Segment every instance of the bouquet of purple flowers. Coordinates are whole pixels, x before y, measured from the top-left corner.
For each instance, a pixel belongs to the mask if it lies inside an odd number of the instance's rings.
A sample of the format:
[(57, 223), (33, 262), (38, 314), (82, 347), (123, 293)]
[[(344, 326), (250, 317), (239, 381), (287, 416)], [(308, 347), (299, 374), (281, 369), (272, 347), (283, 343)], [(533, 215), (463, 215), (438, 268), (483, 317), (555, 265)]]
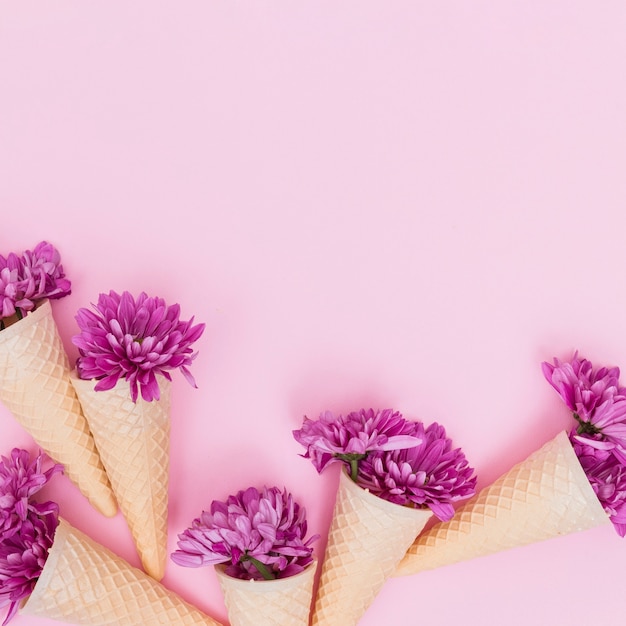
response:
[(224, 594), (230, 621), (233, 626), (260, 626), (274, 624), (308, 625), (312, 590), (315, 571), (312, 543), (319, 535), (306, 538), (307, 526), (305, 509), (298, 504), (290, 493), (275, 487), (259, 489), (251, 487), (228, 497), (226, 501), (212, 501), (210, 511), (205, 511), (179, 536), (178, 549), (170, 557), (180, 566), (195, 567), (214, 565)]
[(310, 459), (319, 473), (333, 463), (343, 465), (312, 623), (335, 624), (343, 626), (357, 623), (433, 513), (442, 520), (453, 516), (453, 503), (472, 496), (475, 490), (476, 479), (461, 449), (453, 447), (442, 426), (435, 422), (426, 428), (422, 422), (406, 420), (401, 414), (390, 409), (379, 411), (368, 409), (336, 417), (330, 412), (323, 413), (317, 421), (305, 418), (301, 429), (294, 431), (294, 438), (307, 449), (303, 457)]

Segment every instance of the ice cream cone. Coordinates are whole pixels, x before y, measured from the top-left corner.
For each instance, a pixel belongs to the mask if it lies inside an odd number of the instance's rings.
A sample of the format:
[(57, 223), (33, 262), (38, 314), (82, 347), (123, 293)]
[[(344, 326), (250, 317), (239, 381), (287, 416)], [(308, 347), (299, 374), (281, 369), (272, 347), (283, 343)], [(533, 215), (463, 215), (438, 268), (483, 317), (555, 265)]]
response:
[(41, 303), (35, 311), (0, 332), (0, 399), (44, 451), (56, 461), (63, 464), (66, 474), (100, 512), (109, 517), (116, 515), (117, 505), (93, 438), (70, 381), (68, 360), (52, 315), (50, 304), (47, 300)]
[(308, 626), (316, 566), (316, 560), (302, 572), (290, 577), (268, 581), (244, 580), (231, 577), (224, 573), (224, 566), (216, 566), (216, 572), (224, 597), (231, 626)]
[(313, 624), (348, 626), (356, 624), (377, 595), (386, 580), (395, 570), (398, 563), (433, 513), (428, 509), (417, 509), (398, 505), (375, 496), (355, 484), (346, 474), (342, 471), (313, 616)]
[(449, 522), (437, 524), (417, 538), (396, 570), (395, 575), (407, 575), (453, 563), (609, 523), (609, 519), (591, 487), (565, 432), (561, 433), (506, 473), (460, 508)]
[(71, 379), (94, 437), (120, 507), (132, 534), (144, 568), (154, 579), (159, 580), (163, 577), (167, 555), (167, 526), (169, 462), (170, 401), (170, 382), (163, 378), (160, 385), (161, 399), (146, 403), (140, 396), (133, 404), (128, 381), (120, 380), (113, 389), (105, 391), (94, 391), (97, 380), (79, 380), (73, 371)]
[(199, 625), (220, 626), (218, 622), (204, 614), (142, 572), (74, 528), (64, 520), (60, 520), (46, 563), (32, 593), (21, 610), (22, 614), (34, 615), (76, 624), (95, 626), (186, 626)]

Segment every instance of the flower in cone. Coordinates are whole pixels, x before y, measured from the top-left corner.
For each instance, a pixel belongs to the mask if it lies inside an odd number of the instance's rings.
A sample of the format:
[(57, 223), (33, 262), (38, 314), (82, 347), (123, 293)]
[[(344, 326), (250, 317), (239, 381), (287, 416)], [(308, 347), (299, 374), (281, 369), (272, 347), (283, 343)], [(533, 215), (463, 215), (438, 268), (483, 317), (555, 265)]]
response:
[(5, 526), (0, 538), (0, 607), (8, 605), (9, 611), (3, 626), (18, 612), (19, 606), (23, 603), (20, 613), (38, 616), (88, 626), (123, 626), (175, 624), (182, 626), (220, 626), (217, 622), (190, 605), (148, 576), (87, 537), (58, 516), (58, 506), (54, 502), (34, 503), (31, 496), (58, 470), (56, 466), (42, 472), (42, 457), (29, 464), (27, 451), (14, 450), (9, 459), (3, 458), (0, 464), (0, 485), (5, 486), (0, 493), (1, 505), (10, 511), (6, 517), (14, 521), (14, 527)]
[(452, 503), (473, 495), (476, 480), (461, 449), (454, 449), (443, 428), (436, 423), (426, 428), (422, 423), (405, 420), (400, 414), (389, 409), (377, 412), (369, 409), (334, 418), (329, 412), (323, 414), (317, 422), (305, 418), (303, 428), (294, 432), (295, 439), (307, 448), (305, 457), (310, 458), (319, 472), (334, 461), (343, 465), (313, 618), (313, 624), (334, 624), (345, 626), (357, 623), (433, 513), (445, 520), (452, 515)]
[(561, 362), (555, 357), (553, 365), (546, 362), (541, 364), (545, 377), (556, 390), (572, 413), (575, 423), (568, 435), (575, 452), (596, 495), (620, 536), (626, 536), (626, 390), (619, 382), (620, 371), (618, 367), (605, 367), (595, 368), (589, 360), (579, 357), (577, 351), (570, 361)]
[(58, 251), (46, 242), (40, 242), (33, 251), (26, 251), (21, 257), (13, 253), (0, 259), (0, 399), (42, 448), (53, 458), (64, 465), (66, 473), (98, 510), (109, 517), (117, 513), (117, 505), (94, 441), (69, 378), (69, 362), (51, 312), (50, 299), (63, 297), (70, 292), (70, 282), (65, 278)]
[(195, 382), (188, 368), (197, 354), (192, 352), (191, 346), (201, 335), (204, 330), (205, 324), (193, 325), (193, 318), (186, 322), (179, 320), (180, 308), (178, 304), (167, 306), (162, 298), (148, 296), (142, 292), (136, 300), (128, 291), (120, 295), (113, 291), (108, 294), (100, 294), (94, 311), (84, 308), (79, 310), (76, 317), (81, 333), (71, 340), (79, 348), (80, 356), (77, 361), (77, 368), (80, 379), (97, 380), (96, 391), (112, 389), (121, 378), (129, 381), (132, 401), (137, 401), (139, 389), (143, 398), (148, 402), (159, 399), (160, 393), (157, 373), (171, 381), (169, 370), (179, 368), (187, 380), (195, 387)]
[(45, 459), (41, 453), (31, 462), (29, 453), (25, 450), (13, 449), (9, 457), (0, 457), (0, 608), (9, 605), (8, 615), (2, 625), (5, 626), (16, 613), (22, 600), (30, 595), (42, 570), (58, 524), (58, 506), (53, 502), (38, 503), (32, 498), (48, 481), (55, 474), (63, 470), (58, 463), (44, 470)]
[(71, 282), (66, 279), (60, 260), (60, 254), (49, 242), (41, 241), (32, 251), (27, 250), (20, 256), (12, 252), (6, 258), (0, 254), (0, 330), (8, 325), (7, 321), (13, 322), (23, 318), (27, 313), (35, 309), (37, 303), (45, 299), (52, 299), (64, 297), (71, 292)]
[(179, 320), (179, 305), (167, 306), (162, 299), (141, 294), (136, 300), (128, 291), (121, 294), (112, 291), (108, 294), (100, 294), (94, 310), (80, 309), (75, 317), (82, 332), (71, 339), (79, 349), (76, 372), (71, 379), (84, 410), (121, 509), (127, 521), (146, 572), (158, 580), (163, 578), (167, 556), (167, 524), (169, 465), (170, 400), (170, 370), (178, 368), (195, 387), (195, 383), (188, 369), (195, 356), (190, 346), (203, 332), (204, 324), (193, 325), (193, 319), (187, 322)]
[(555, 357), (553, 365), (546, 362), (542, 364), (543, 373), (550, 384), (555, 388), (570, 410), (576, 423), (571, 432), (570, 437), (588, 446), (611, 451), (620, 461), (626, 464), (626, 388), (621, 387), (619, 383), (620, 370), (616, 367), (609, 368), (603, 367), (596, 369), (588, 359), (579, 358), (577, 351), (570, 361), (562, 362)]
[(543, 363), (542, 368), (545, 376), (573, 413), (574, 425), (569, 433), (562, 432), (483, 490), (474, 498), (460, 508), (449, 522), (437, 524), (417, 538), (398, 567), (397, 575), (406, 575), (605, 524), (611, 519), (617, 532), (623, 536), (626, 532), (626, 473), (624, 463), (625, 390), (619, 385), (619, 368), (596, 368), (576, 353), (570, 362)]
[(216, 565), (231, 623), (235, 626), (274, 624), (298, 626), (308, 624), (313, 582), (315, 570), (311, 544), (318, 535), (306, 539), (307, 527), (305, 509), (298, 504), (290, 493), (275, 487), (259, 489), (251, 487), (228, 497), (226, 501), (213, 501), (209, 512), (205, 511), (179, 536), (178, 549), (171, 557), (177, 564), (188, 567)]

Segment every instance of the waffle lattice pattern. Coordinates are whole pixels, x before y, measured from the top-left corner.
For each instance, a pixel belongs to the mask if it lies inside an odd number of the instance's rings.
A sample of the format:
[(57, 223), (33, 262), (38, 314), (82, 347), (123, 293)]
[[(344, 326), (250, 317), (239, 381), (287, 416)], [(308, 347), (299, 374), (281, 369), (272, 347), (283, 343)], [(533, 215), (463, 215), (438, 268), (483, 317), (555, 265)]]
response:
[(430, 511), (413, 509), (390, 503), (374, 496), (356, 485), (342, 472), (313, 617), (313, 624), (345, 626), (355, 625), (374, 599), (431, 515)]
[(201, 612), (139, 570), (133, 567), (62, 520), (41, 577), (31, 596), (22, 609), (22, 613), (90, 626), (190, 626), (197, 625), (220, 626), (216, 621)]
[(44, 301), (39, 308), (20, 321), (0, 332), (0, 399), (35, 440), (50, 456), (65, 467), (65, 472), (89, 499), (95, 507), (108, 516), (116, 515), (117, 507), (109, 482), (78, 400), (70, 381), (68, 360), (52, 315), (49, 301)]
[(564, 431), (509, 471), (460, 508), (451, 521), (435, 525), (416, 540), (399, 566), (397, 574), (401, 575), (414, 573), (566, 534), (590, 528), (609, 521), (591, 487)]
[(130, 396), (129, 383), (120, 380), (114, 389), (94, 392), (94, 381), (83, 381), (72, 378), (73, 383), (92, 431), (121, 510), (126, 519), (145, 569), (150, 575), (159, 580), (163, 577), (167, 555), (167, 522), (169, 473), (170, 385), (164, 378), (160, 385), (162, 398), (158, 401), (146, 402), (140, 396), (134, 404)]
[(228, 577), (216, 569), (226, 605), (231, 626), (308, 626), (310, 613), (315, 570), (313, 564), (299, 575), (273, 581), (244, 581)]

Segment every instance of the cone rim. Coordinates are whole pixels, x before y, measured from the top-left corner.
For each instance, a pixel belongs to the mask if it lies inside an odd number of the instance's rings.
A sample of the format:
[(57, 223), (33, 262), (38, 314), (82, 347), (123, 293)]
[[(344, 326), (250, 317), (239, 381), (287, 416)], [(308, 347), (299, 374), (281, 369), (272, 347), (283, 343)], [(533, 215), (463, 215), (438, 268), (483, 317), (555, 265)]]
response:
[(347, 470), (343, 469), (340, 475), (339, 484), (339, 488), (344, 489), (350, 494), (362, 499), (368, 504), (373, 507), (385, 511), (388, 515), (407, 517), (427, 517), (429, 520), (433, 513), (429, 507), (421, 508), (411, 507), (392, 502), (373, 494), (367, 489), (362, 487), (353, 481), (348, 475)]
[(227, 563), (221, 563), (214, 566), (215, 572), (220, 583), (224, 582), (229, 588), (247, 591), (255, 591), (260, 593), (264, 592), (277, 591), (282, 588), (289, 588), (297, 586), (304, 581), (307, 581), (310, 577), (314, 577), (317, 570), (318, 560), (315, 556), (312, 562), (304, 568), (304, 570), (291, 576), (269, 580), (245, 579), (236, 578), (225, 573)]
[(1, 331), (0, 332), (0, 345), (9, 341), (20, 334), (31, 326), (36, 324), (49, 315), (51, 316), (52, 311), (49, 299), (42, 299), (37, 305), (35, 309), (22, 318)]

